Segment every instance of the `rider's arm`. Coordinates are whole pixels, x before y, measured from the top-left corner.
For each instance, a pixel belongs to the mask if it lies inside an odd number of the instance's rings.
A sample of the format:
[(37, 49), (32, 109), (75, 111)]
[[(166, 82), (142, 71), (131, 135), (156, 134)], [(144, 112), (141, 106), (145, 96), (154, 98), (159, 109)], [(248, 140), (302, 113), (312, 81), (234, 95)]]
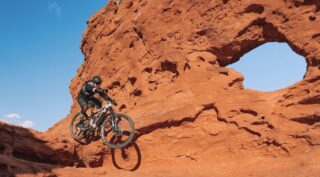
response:
[(98, 91), (100, 92), (98, 92), (101, 97), (106, 101), (108, 101), (112, 102), (113, 105), (117, 106), (117, 102), (109, 97), (106, 91), (104, 90), (99, 88)]
[(106, 101), (111, 101), (111, 99), (107, 94), (105, 90), (104, 92), (104, 90), (100, 88), (95, 88), (97, 89), (97, 93)]
[(105, 98), (109, 98), (104, 95), (106, 95), (104, 91), (105, 90), (100, 89), (102, 88), (96, 87), (91, 83), (89, 82), (85, 84), (84, 87), (85, 91), (95, 94), (97, 93), (102, 97), (105, 99)]

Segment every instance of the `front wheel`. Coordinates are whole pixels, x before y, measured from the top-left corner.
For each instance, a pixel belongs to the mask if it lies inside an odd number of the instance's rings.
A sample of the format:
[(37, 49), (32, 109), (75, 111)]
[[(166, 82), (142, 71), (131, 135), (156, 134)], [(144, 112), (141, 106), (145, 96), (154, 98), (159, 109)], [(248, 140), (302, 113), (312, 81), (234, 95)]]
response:
[(109, 115), (102, 124), (101, 127), (101, 137), (104, 143), (105, 144), (111, 148), (115, 149), (116, 148), (122, 148), (126, 146), (131, 142), (134, 137), (135, 131), (134, 124), (132, 120), (128, 115), (124, 114), (114, 114), (114, 125), (112, 125), (111, 117), (109, 117), (113, 115)]

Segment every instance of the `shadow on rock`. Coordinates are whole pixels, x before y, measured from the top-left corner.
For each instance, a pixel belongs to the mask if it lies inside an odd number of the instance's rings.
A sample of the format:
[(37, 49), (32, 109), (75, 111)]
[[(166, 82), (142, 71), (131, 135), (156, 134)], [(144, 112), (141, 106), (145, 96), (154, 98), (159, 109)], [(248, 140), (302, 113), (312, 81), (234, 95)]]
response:
[(141, 152), (138, 145), (134, 142), (123, 148), (117, 149), (113, 149), (111, 150), (112, 156), (112, 161), (114, 165), (116, 168), (128, 171), (134, 171), (138, 169), (140, 167), (141, 163)]

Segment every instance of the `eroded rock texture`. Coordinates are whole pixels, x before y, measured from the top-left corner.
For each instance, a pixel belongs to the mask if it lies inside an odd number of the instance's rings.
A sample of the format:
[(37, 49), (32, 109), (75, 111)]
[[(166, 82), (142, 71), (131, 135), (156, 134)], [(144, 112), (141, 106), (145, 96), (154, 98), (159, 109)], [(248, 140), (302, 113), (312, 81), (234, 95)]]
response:
[[(31, 160), (35, 170), (31, 172), (18, 174), (41, 174), (40, 166), (51, 162), (51, 166), (46, 168), (51, 175), (66, 176), (76, 173), (80, 175), (95, 176), (182, 176), (318, 176), (320, 172), (319, 158), (320, 152), (319, 96), (320, 88), (319, 74), (320, 58), (320, 3), (316, 0), (278, 0), (274, 1), (250, 0), (133, 0), (123, 0), (118, 8), (112, 3), (107, 4), (88, 21), (88, 27), (84, 33), (81, 47), (85, 59), (71, 83), (70, 89), (74, 102), (69, 115), (44, 133), (36, 133), (34, 137), (41, 136), (39, 146), (46, 146), (43, 151), (33, 150), (39, 160)], [(128, 149), (112, 151), (103, 145), (100, 139), (87, 145), (81, 145), (69, 139), (68, 124), (71, 118), (80, 109), (75, 99), (79, 89), (85, 80), (89, 79), (94, 75), (101, 75), (104, 81), (103, 87), (108, 88), (110, 96), (118, 100), (120, 110), (132, 116), (135, 122), (137, 134), (135, 142)], [(286, 42), (296, 53), (305, 57), (308, 67), (303, 80), (287, 88), (272, 92), (262, 92), (244, 89), (242, 75), (226, 66), (239, 60), (242, 55), (267, 42)], [(24, 157), (31, 151), (19, 151)], [(13, 142), (0, 140), (2, 144), (7, 145)], [(36, 147), (25, 144), (24, 148)]]

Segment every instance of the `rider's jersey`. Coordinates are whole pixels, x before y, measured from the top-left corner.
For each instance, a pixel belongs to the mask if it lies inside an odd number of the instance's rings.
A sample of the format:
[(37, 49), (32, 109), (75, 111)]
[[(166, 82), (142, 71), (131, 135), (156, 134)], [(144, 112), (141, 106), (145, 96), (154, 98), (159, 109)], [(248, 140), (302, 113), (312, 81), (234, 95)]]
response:
[(80, 96), (88, 98), (91, 98), (97, 93), (106, 100), (108, 99), (108, 97), (105, 91), (104, 91), (100, 88), (99, 87), (95, 87), (93, 82), (91, 81), (87, 81), (82, 87), (79, 93), (79, 97)]

